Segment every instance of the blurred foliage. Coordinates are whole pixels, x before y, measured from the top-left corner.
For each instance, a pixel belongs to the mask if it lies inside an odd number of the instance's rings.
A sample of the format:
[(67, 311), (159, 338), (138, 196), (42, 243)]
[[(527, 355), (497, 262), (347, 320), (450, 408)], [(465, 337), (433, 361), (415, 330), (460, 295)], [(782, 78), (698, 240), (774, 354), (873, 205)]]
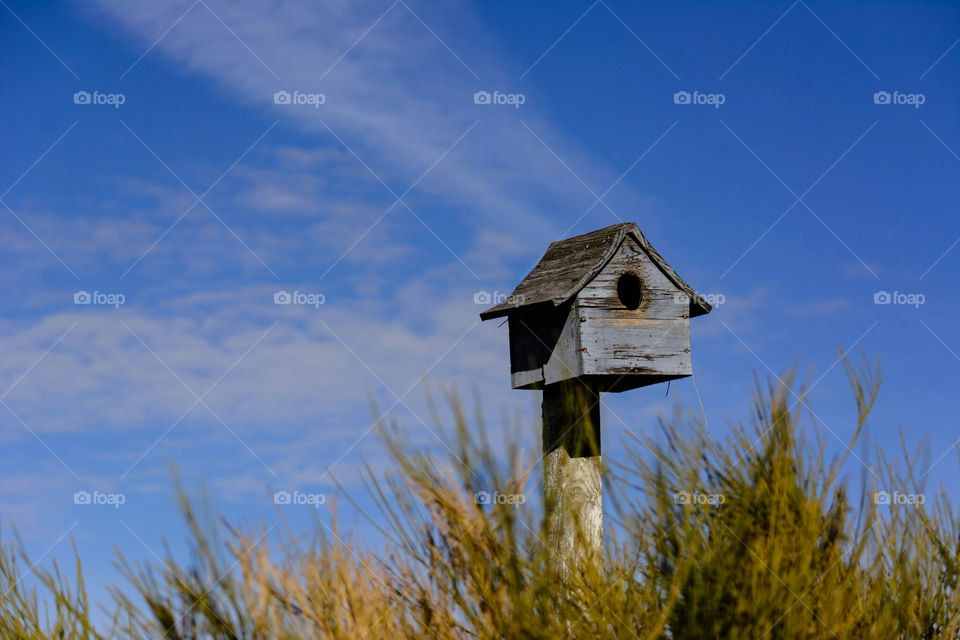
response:
[[(863, 429), (879, 390), (879, 370), (865, 362), (857, 367), (844, 360), (856, 408), (856, 422), (839, 430), (848, 437), (844, 456), (828, 461), (818, 421), (792, 376), (756, 388), (751, 423), (731, 425), (726, 441), (714, 440), (697, 417), (680, 415), (662, 423), (659, 436), (630, 441), (625, 461), (606, 471), (608, 533), (603, 566), (586, 567), (561, 582), (545, 542), (540, 501), (476, 503), (475, 494), (484, 490), (519, 495), (533, 485), (537, 458), (521, 455), (515, 445), (496, 455), (484, 436), (481, 419), (468, 420), (454, 394), (450, 456), (429, 455), (415, 448), (387, 424), (381, 430), (395, 466), (386, 476), (365, 469), (366, 486), (379, 508), (370, 518), (390, 542), (381, 554), (341, 538), (336, 524), (305, 544), (289, 531), (253, 526), (238, 528), (216, 521), (208, 507), (180, 498), (192, 542), (191, 560), (184, 565), (169, 554), (163, 563), (119, 563), (127, 583), (114, 588), (113, 629), (94, 632), (78, 560), (76, 584), (69, 584), (57, 569), (32, 568), (36, 584), (28, 590), (21, 567), (29, 564), (20, 544), (4, 546), (0, 558), (0, 638), (320, 639), (486, 638), (863, 639), (960, 638), (960, 537), (955, 512), (945, 492), (929, 497), (914, 471), (914, 459), (904, 454), (906, 473), (897, 473), (881, 451), (853, 502), (840, 470)], [(923, 504), (898, 504), (898, 498), (914, 494), (926, 497)], [(806, 414), (813, 430), (800, 428)]]

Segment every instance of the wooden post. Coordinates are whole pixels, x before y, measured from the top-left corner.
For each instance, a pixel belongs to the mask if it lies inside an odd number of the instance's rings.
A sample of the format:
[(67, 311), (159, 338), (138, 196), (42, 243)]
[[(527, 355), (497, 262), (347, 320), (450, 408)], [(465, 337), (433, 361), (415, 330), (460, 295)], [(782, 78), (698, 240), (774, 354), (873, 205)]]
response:
[(544, 480), (547, 541), (553, 550), (561, 575), (565, 578), (571, 570), (589, 563), (599, 566), (602, 556), (603, 535), (599, 389), (576, 378), (544, 386), (542, 407)]

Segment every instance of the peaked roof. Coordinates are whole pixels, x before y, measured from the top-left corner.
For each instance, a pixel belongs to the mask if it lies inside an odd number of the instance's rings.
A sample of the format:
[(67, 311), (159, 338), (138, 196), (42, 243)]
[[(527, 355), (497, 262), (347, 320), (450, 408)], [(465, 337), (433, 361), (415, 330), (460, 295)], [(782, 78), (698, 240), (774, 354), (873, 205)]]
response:
[(569, 300), (598, 275), (613, 257), (624, 239), (629, 236), (634, 239), (674, 285), (691, 298), (690, 317), (708, 313), (713, 308), (679, 277), (647, 240), (634, 222), (618, 224), (566, 239), (551, 243), (541, 260), (505, 300), (480, 314), (482, 321), (508, 315), (527, 307), (550, 303), (555, 307)]

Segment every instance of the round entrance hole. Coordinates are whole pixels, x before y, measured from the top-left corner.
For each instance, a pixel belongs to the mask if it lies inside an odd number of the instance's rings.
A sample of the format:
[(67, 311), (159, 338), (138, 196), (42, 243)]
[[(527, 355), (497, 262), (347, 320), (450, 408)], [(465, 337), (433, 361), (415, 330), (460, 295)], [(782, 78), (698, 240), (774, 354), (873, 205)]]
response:
[(621, 275), (617, 282), (617, 293), (620, 301), (628, 310), (634, 310), (638, 308), (642, 300), (642, 287), (640, 279), (635, 275), (631, 273), (626, 273)]

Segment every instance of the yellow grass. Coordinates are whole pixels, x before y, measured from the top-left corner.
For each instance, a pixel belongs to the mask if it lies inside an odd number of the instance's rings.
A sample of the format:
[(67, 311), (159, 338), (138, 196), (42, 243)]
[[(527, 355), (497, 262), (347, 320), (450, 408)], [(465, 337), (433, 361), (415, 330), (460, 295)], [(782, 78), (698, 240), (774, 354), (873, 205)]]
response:
[[(603, 566), (584, 569), (562, 584), (542, 538), (542, 515), (533, 504), (475, 504), (474, 492), (494, 488), (507, 495), (537, 486), (530, 474), (536, 460), (523, 458), (514, 446), (498, 457), (484, 439), (481, 425), (468, 421), (455, 399), (451, 437), (457, 456), (421, 455), (386, 427), (382, 432), (395, 465), (386, 476), (366, 468), (367, 488), (380, 506), (369, 518), (381, 526), (390, 547), (379, 553), (340, 538), (340, 531), (301, 545), (290, 532), (251, 527), (236, 529), (212, 519), (207, 508), (182, 499), (182, 509), (193, 539), (190, 562), (120, 563), (127, 581), (114, 588), (116, 616), (113, 630), (93, 632), (82, 580), (70, 585), (54, 567), (33, 569), (41, 577), (41, 594), (26, 589), (20, 577), (30, 565), (17, 544), (4, 546), (0, 558), (0, 638), (58, 638), (299, 639), (510, 638), (841, 639), (960, 638), (960, 538), (955, 509), (945, 493), (925, 493), (908, 455), (901, 476), (880, 452), (863, 490), (852, 496), (839, 471), (845, 457), (826, 461), (821, 437), (803, 438), (799, 424), (810, 419), (803, 394), (791, 377), (756, 389), (752, 423), (732, 426), (730, 438), (715, 442), (695, 417), (679, 415), (663, 424), (659, 436), (631, 443), (626, 462), (606, 471), (607, 540)], [(856, 368), (845, 362), (858, 415), (856, 423), (833, 428), (850, 435), (848, 456), (861, 433), (879, 389), (879, 372), (866, 364)], [(924, 495), (924, 504), (876, 505), (875, 491)]]

